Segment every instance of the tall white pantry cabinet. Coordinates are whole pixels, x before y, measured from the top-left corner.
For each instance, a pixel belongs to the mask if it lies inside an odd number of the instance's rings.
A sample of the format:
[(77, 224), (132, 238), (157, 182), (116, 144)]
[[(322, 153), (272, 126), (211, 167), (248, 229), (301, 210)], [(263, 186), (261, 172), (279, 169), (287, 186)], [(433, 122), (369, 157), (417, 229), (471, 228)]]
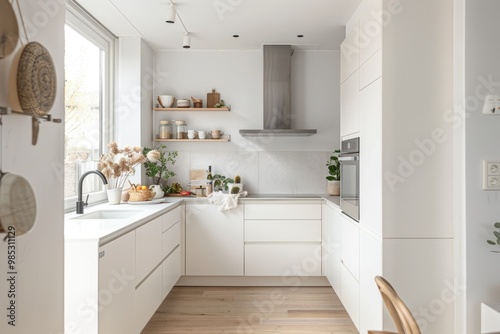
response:
[[(400, 55), (408, 40), (421, 38), (422, 17), (418, 18), (420, 12), (433, 12), (426, 23), (438, 31), (439, 21), (438, 15), (448, 9), (428, 1), (365, 0), (360, 6), (348, 25), (345, 40), (341, 46), (341, 140), (360, 137), (360, 223), (342, 217), (340, 224), (336, 223), (342, 237), (340, 248), (341, 265), (340, 284), (333, 285), (361, 334), (371, 330), (395, 330), (392, 321), (384, 308), (380, 294), (374, 281), (375, 275), (382, 275), (390, 281), (413, 313), (421, 328), (427, 333), (453, 332), (453, 303), (439, 303), (440, 292), (447, 286), (446, 281), (453, 282), (453, 258), (452, 221), (450, 217), (438, 221), (428, 210), (440, 212), (448, 207), (447, 198), (443, 199), (443, 208), (426, 206), (425, 201), (432, 196), (419, 186), (429, 181), (417, 179), (431, 172), (434, 164), (439, 165), (446, 159), (439, 156), (429, 158), (426, 166), (398, 184), (390, 183), (387, 178), (387, 171), (394, 172), (394, 168), (404, 155), (415, 151), (415, 140), (421, 137), (420, 127), (434, 121), (441, 126), (439, 119), (432, 117), (419, 123), (411, 121), (412, 114), (406, 119), (407, 110), (400, 103), (398, 94), (406, 94), (410, 87), (415, 91), (421, 90), (421, 85), (412, 84), (410, 73), (415, 76), (426, 73), (432, 78), (441, 75), (447, 78), (448, 72), (436, 73), (435, 65), (442, 60), (437, 58), (419, 61), (415, 58), (408, 58), (404, 64)], [(423, 118), (436, 107), (430, 105), (420, 114)], [(359, 258), (346, 257), (344, 250)], [(408, 104), (418, 104), (422, 102), (408, 100)], [(347, 290), (351, 298), (345, 301)], [(342, 241), (348, 234), (351, 240)], [(413, 181), (412, 189), (405, 189)], [(356, 304), (352, 296), (359, 298)]]

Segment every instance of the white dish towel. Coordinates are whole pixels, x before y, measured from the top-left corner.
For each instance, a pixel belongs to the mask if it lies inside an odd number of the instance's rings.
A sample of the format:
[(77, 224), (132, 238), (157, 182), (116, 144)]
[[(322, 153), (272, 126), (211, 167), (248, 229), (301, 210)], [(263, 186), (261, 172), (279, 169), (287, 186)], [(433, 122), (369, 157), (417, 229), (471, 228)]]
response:
[(220, 191), (210, 193), (207, 197), (209, 203), (213, 204), (217, 207), (219, 211), (223, 211), (232, 209), (238, 207), (238, 200), (240, 196), (245, 197), (246, 193), (247, 192), (243, 192), (238, 194), (226, 194)]

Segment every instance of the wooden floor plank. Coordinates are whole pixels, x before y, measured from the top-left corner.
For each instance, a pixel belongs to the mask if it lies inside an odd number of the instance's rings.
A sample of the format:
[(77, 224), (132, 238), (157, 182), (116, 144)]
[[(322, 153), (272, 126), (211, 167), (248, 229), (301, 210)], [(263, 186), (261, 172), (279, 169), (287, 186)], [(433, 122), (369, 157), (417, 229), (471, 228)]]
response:
[(188, 333), (211, 334), (263, 334), (274, 333), (303, 334), (349, 334), (358, 333), (355, 327), (332, 288), (326, 287), (301, 287), (297, 288), (283, 287), (174, 287), (142, 332), (142, 334), (173, 334)]

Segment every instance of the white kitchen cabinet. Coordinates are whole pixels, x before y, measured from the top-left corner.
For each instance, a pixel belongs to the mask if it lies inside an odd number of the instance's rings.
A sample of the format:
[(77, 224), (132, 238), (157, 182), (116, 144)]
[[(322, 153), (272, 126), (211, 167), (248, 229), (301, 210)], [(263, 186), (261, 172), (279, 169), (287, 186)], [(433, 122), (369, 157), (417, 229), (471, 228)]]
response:
[(266, 201), (268, 202), (250, 203), (245, 203), (245, 219), (257, 220), (260, 219), (278, 219), (282, 220), (287, 219), (294, 220), (303, 219), (321, 219), (321, 205), (316, 203), (301, 203), (292, 201), (288, 202)]
[(136, 229), (136, 251), (135, 255), (136, 263), (136, 286), (162, 261), (162, 225), (163, 227), (162, 217), (158, 217)]
[[(382, 76), (382, 50), (379, 50), (360, 67), (359, 84), (359, 90), (363, 90), (367, 86)], [(363, 107), (360, 102), (360, 120), (362, 120)], [(362, 100), (362, 96), (360, 96), (360, 101)]]
[(321, 245), (318, 243), (305, 243), (251, 244), (247, 243), (245, 246), (245, 276), (278, 276), (282, 277), (291, 276), (321, 276)]
[(128, 233), (100, 246), (97, 241), (65, 241), (65, 282), (64, 286), (65, 328), (77, 328), (82, 333), (90, 334), (107, 333), (135, 333), (134, 314), (135, 278), (135, 230)]
[(323, 227), (322, 231), (323, 257), (323, 274), (328, 280), (331, 286), (332, 286), (339, 297), (341, 293), (341, 256), (340, 252), (341, 236), (341, 213), (339, 209), (331, 207), (327, 204), (323, 204)]
[(267, 202), (245, 203), (245, 276), (321, 276), (322, 266), (321, 233), (321, 217), (322, 213), (321, 202), (276, 201), (265, 201)]
[(340, 295), (340, 298), (344, 307), (348, 313), (351, 319), (359, 331), (360, 327), (359, 319), (360, 321), (360, 288), (359, 283), (350, 272), (343, 264), (341, 267), (341, 271), (342, 291)]
[(341, 90), (340, 95), (341, 100), (340, 131), (342, 137), (350, 135), (359, 132), (360, 113), (359, 106), (359, 70), (356, 70), (346, 81), (341, 84)]
[(236, 208), (225, 211), (219, 211), (213, 204), (188, 204), (186, 207), (186, 275), (219, 276), (239, 276), (244, 274), (244, 268), (243, 263), (244, 259), (243, 226), (243, 206), (241, 205)]
[(352, 274), (355, 279), (359, 281), (359, 264), (360, 252), (359, 227), (357, 222), (342, 214), (341, 221), (341, 261), (347, 270)]
[(382, 197), (383, 181), (382, 158), (382, 116), (382, 79), (380, 78), (366, 87), (360, 93), (360, 111), (361, 115), (360, 124), (362, 159), (360, 159), (360, 225), (367, 228), (376, 234), (382, 236)]
[(104, 245), (99, 248), (98, 274), (98, 313), (93, 315), (98, 318), (98, 333), (135, 333), (134, 328), (134, 297), (135, 291), (134, 287), (135, 265), (134, 256), (135, 232), (132, 231), (125, 235)]
[(359, 64), (361, 66), (380, 49), (382, 48), (383, 22), (383, 18), (381, 17), (383, 8), (383, 0), (372, 0), (370, 6), (363, 14), (360, 18), (359, 25)]
[(359, 67), (360, 56), (359, 43), (359, 34), (355, 31), (351, 31), (346, 37), (340, 48), (341, 52), (341, 84), (354, 73)]
[(136, 322), (135, 329), (135, 333), (140, 333), (161, 304), (164, 298), (162, 292), (163, 287), (162, 283), (163, 271), (162, 266), (158, 266), (139, 286), (136, 287), (135, 298), (135, 316)]
[(162, 268), (163, 272), (162, 285), (162, 295), (164, 299), (182, 275), (181, 246), (181, 236), (182, 234), (181, 229), (182, 225), (181, 218), (181, 208), (179, 207), (163, 216), (163, 233), (162, 237), (163, 243), (163, 259)]
[(383, 271), (382, 262), (382, 241), (381, 237), (360, 228), (360, 278), (359, 282), (360, 294), (360, 320), (360, 333), (367, 333), (368, 330), (383, 330), (383, 301), (377, 286), (374, 280), (375, 276), (382, 275)]
[(321, 242), (321, 219), (297, 220), (284, 219), (276, 220), (251, 220), (245, 219), (245, 242), (307, 242), (311, 241), (316, 242)]
[(181, 207), (178, 207), (136, 229), (136, 265), (140, 270), (140, 276), (137, 280), (135, 304), (136, 306), (136, 332), (139, 333), (144, 327), (160, 305), (163, 300), (181, 276), (181, 254), (180, 250), (181, 238)]
[(181, 276), (182, 273), (181, 268), (181, 250), (178, 246), (164, 261), (162, 265), (163, 274), (162, 293), (164, 299), (175, 285)]

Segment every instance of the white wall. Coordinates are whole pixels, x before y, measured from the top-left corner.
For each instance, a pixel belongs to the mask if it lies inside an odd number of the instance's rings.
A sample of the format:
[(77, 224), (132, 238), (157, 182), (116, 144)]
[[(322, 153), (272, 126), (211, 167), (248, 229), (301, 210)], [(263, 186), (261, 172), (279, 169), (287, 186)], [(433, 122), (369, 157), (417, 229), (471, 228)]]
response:
[(202, 98), (206, 107), (206, 95), (213, 87), (221, 94), (221, 98), (232, 107), (231, 112), (158, 113), (155, 121), (162, 119), (186, 119), (189, 129), (201, 130), (220, 129), (231, 136), (231, 143), (168, 143), (168, 149), (182, 152), (173, 170), (179, 175), (174, 180), (184, 185), (189, 182), (189, 168), (206, 168), (210, 163), (214, 168), (214, 172), (230, 176), (238, 174), (247, 180), (245, 188), (251, 192), (270, 193), (324, 193), (326, 189), (326, 160), (328, 153), (339, 147), (339, 53), (334, 51), (295, 51), (292, 60), (292, 106), (293, 128), (316, 128), (319, 134), (309, 137), (244, 138), (239, 135), (239, 129), (258, 129), (263, 127), (263, 78), (262, 51), (157, 51), (155, 55), (155, 89), (154, 96), (167, 94), (182, 98)]
[[(0, 330), (2, 334), (17, 333), (63, 333), (63, 144), (64, 124), (44, 123), (40, 125), (40, 135), (36, 146), (31, 146), (31, 118), (17, 115), (2, 116), (3, 124), (0, 128), (1, 148), (0, 162), (3, 171), (15, 173), (25, 177), (34, 189), (37, 203), (37, 213), (35, 226), (31, 232), (16, 239), (16, 269), (17, 273), (16, 290), (16, 327), (7, 324), (7, 294), (9, 289), (7, 283), (7, 251), (6, 242), (1, 241), (5, 236), (0, 234)], [(37, 41), (48, 49), (54, 61), (57, 74), (57, 90), (56, 101), (50, 113), (56, 118), (64, 118), (64, 6), (55, 1), (19, 1), (28, 31), (30, 41)], [(9, 72), (13, 56), (0, 60), (0, 105), (4, 107), (7, 103)]]
[[(152, 143), (152, 117), (151, 113), (154, 83), (153, 58), (153, 51), (142, 38), (134, 37), (123, 37), (119, 39), (118, 64), (118, 78), (117, 83), (118, 95), (117, 102), (115, 106), (115, 139), (119, 146), (132, 146), (151, 147)], [(142, 169), (139, 165), (134, 176), (129, 177), (131, 183), (142, 183), (141, 178)]]
[[(500, 191), (482, 191), (482, 159), (489, 159), (500, 161), (500, 151), (498, 145), (500, 141), (500, 117), (483, 115), (482, 110), (484, 100), (481, 95), (488, 94), (500, 94), (500, 68), (498, 55), (500, 54), (499, 29), (495, 21), (496, 14), (500, 12), (500, 2), (493, 0), (474, 1), (466, 0), (465, 41), (465, 99), (469, 102), (467, 110), (468, 117), (465, 122), (465, 161), (466, 175), (465, 186), (466, 206), (465, 210), (466, 214), (465, 246), (467, 251), (466, 260), (467, 298), (467, 333), (480, 333), (480, 302), (500, 302), (500, 254), (490, 252), (496, 248), (485, 243), (487, 239), (494, 239), (493, 233), (493, 224), (500, 220)], [(483, 83), (481, 77), (488, 81), (489, 76), (494, 83), (492, 87), (488, 87)]]
[(155, 96), (166, 94), (174, 95), (178, 98), (188, 98), (192, 96), (203, 99), (206, 107), (206, 95), (213, 87), (221, 94), (221, 98), (233, 108), (230, 113), (170, 113), (160, 115), (167, 119), (186, 119), (189, 129), (220, 129), (232, 135), (231, 143), (227, 145), (204, 144), (176, 144), (176, 148), (186, 148), (190, 150), (223, 150), (294, 151), (311, 150), (330, 151), (339, 146), (339, 53), (331, 51), (296, 51), (292, 58), (292, 114), (294, 127), (313, 128), (318, 129), (318, 134), (310, 137), (276, 137), (261, 139), (244, 138), (239, 135), (239, 129), (263, 128), (263, 76), (262, 51), (195, 51), (161, 52), (155, 54)]

